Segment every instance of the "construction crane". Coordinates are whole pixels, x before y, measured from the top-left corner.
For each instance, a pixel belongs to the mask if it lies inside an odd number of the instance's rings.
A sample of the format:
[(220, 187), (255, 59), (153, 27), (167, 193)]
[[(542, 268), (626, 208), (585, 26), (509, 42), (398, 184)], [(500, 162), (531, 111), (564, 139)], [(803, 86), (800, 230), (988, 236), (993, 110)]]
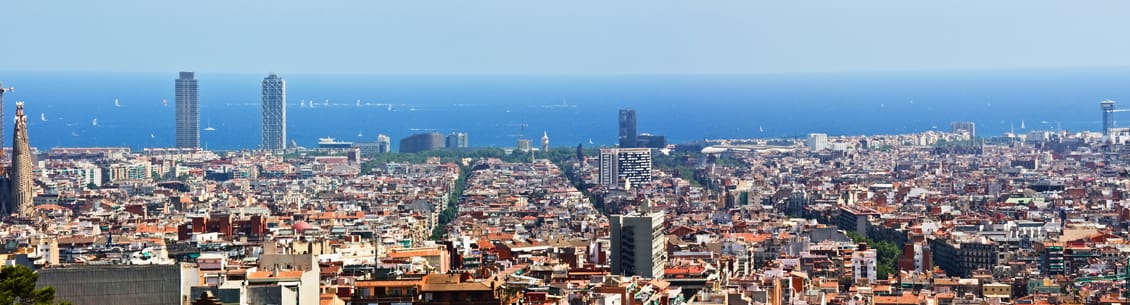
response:
[[(10, 88), (4, 88), (1, 82), (0, 84), (0, 148), (3, 148), (4, 130), (3, 125), (4, 127), (4, 123), (3, 116), (4, 118), (3, 109), (3, 93), (7, 92), (14, 91), (14, 88), (8, 87)], [(0, 149), (0, 156), (2, 156), (2, 149)]]

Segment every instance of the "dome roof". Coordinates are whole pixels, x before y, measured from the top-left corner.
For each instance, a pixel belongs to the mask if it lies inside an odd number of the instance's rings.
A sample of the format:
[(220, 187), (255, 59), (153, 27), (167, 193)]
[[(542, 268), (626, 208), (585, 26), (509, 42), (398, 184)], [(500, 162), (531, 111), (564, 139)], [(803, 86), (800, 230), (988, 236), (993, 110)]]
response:
[(298, 233), (300, 233), (306, 230), (313, 228), (314, 226), (304, 221), (299, 220), (295, 222), (292, 227)]

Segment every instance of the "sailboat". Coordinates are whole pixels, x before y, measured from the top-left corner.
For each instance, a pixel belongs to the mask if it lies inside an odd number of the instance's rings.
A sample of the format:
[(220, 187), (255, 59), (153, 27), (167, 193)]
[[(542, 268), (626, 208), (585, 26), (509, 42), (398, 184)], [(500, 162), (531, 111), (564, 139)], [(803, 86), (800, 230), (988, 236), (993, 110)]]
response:
[(1023, 119), (1020, 125), (1020, 128), (1023, 129), (1025, 129), (1025, 123)]
[(164, 107), (167, 107), (168, 106), (167, 99), (162, 99), (162, 103)]
[(361, 107), (361, 101), (359, 98), (356, 102), (356, 107)]
[(212, 127), (211, 127), (210, 123), (210, 119), (207, 126), (204, 130), (207, 131), (215, 131), (216, 129)]
[(759, 125), (759, 132), (762, 132), (763, 134), (764, 130), (763, 127)]
[(45, 122), (48, 121), (48, 120), (45, 115), (45, 113), (41, 113), (40, 119)]
[(92, 121), (92, 126), (98, 127), (97, 118), (94, 118)]
[(392, 104), (388, 104), (387, 111), (391, 111), (389, 112), (393, 111), (393, 107)]
[(359, 131), (358, 135), (356, 136), (359, 137), (363, 137), (363, 135), (362, 131)]
[(305, 108), (306, 106), (306, 102), (303, 98), (300, 103), (300, 107)]
[(115, 99), (114, 102), (114, 106), (117, 107), (121, 107), (121, 104), (120, 104), (118, 99)]
[(151, 133), (150, 136), (151, 138), (155, 138), (155, 134)]
[(594, 144), (593, 140), (590, 138), (588, 141), (590, 145)]

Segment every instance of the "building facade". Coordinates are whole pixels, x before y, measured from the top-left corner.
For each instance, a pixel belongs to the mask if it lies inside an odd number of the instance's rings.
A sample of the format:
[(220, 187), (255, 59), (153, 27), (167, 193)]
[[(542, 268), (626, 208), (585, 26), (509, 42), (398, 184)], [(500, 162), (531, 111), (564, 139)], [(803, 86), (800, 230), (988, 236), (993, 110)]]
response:
[(951, 132), (956, 133), (963, 133), (968, 134), (969, 138), (976, 138), (976, 126), (974, 122), (964, 121), (956, 121), (951, 123)]
[(261, 148), (267, 150), (276, 150), (285, 149), (286, 137), (286, 89), (285, 80), (274, 74), (269, 74), (262, 82), (262, 117), (261, 140)]
[(600, 173), (599, 178), (600, 184), (609, 186), (616, 185), (624, 185), (627, 180), (632, 187), (651, 181), (652, 173), (651, 150), (646, 148), (606, 148), (601, 149), (600, 160)]
[(619, 118), (618, 122), (619, 128), (619, 148), (632, 148), (637, 147), (638, 143), (637, 122), (637, 117), (636, 110), (632, 109), (621, 109), (619, 112)]
[(853, 280), (857, 283), (871, 283), (876, 281), (877, 275), (877, 254), (875, 250), (871, 249), (860, 249), (853, 252), (851, 259), (853, 275)]
[(805, 145), (810, 151), (818, 151), (830, 148), (829, 147), (828, 140), (828, 135), (821, 133), (810, 133), (807, 137)]
[(175, 104), (176, 110), (175, 125), (175, 148), (200, 148), (199, 133), (199, 112), (198, 89), (197, 81), (194, 77), (194, 72), (180, 72), (179, 77), (175, 83)]
[(401, 140), (399, 150), (400, 153), (412, 153), (430, 150), (440, 149), (444, 147), (445, 143), (443, 135), (434, 132), (432, 133), (426, 133), (411, 135)]
[(530, 139), (518, 139), (516, 145), (516, 149), (519, 151), (527, 152), (532, 151), (532, 143)]
[(456, 133), (452, 133), (447, 136), (445, 146), (447, 148), (468, 148), (468, 138), (467, 133), (458, 132)]
[(377, 151), (380, 153), (389, 153), (391, 150), (391, 141), (389, 136), (382, 134), (378, 134), (377, 139), (378, 146)]
[(610, 216), (611, 247), (612, 253), (611, 257), (612, 273), (618, 275), (634, 275), (652, 278), (663, 278), (666, 259), (665, 238), (663, 227), (665, 216), (662, 211), (651, 211), (650, 204), (646, 204), (642, 210), (625, 215), (614, 215)]

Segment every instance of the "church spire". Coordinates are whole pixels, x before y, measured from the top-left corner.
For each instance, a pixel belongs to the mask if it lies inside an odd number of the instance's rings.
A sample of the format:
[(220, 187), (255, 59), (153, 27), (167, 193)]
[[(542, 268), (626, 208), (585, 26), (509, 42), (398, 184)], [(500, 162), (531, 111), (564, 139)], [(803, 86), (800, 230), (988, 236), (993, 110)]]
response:
[(12, 158), (12, 170), (10, 174), (10, 190), (8, 204), (9, 205), (8, 212), (13, 213), (17, 213), (22, 217), (30, 216), (33, 206), (34, 191), (32, 179), (32, 163), (27, 131), (26, 116), (24, 112), (24, 102), (16, 102), (16, 112), (13, 133)]

